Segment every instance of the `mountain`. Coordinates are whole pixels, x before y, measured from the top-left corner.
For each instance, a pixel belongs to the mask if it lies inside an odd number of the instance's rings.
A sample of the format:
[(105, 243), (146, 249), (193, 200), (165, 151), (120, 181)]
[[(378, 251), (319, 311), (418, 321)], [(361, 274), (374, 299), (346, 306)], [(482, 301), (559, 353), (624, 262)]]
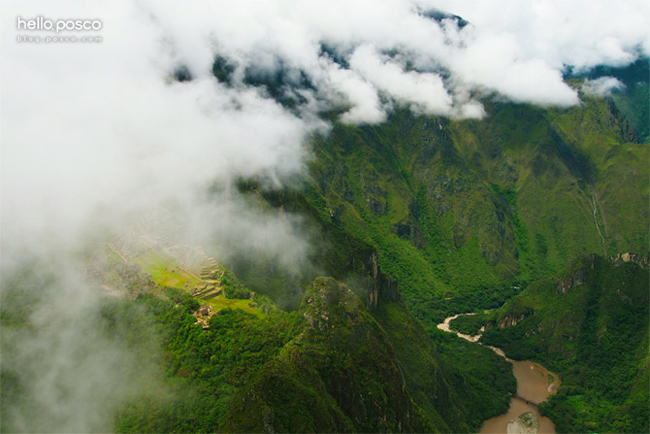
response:
[(623, 113), (635, 130), (641, 143), (647, 143), (650, 139), (650, 127), (649, 116), (650, 108), (648, 104), (650, 97), (650, 87), (648, 77), (648, 58), (641, 57), (633, 63), (625, 67), (615, 67), (599, 66), (585, 73), (577, 74), (568, 73), (565, 78), (569, 79), (573, 78), (595, 80), (612, 77), (618, 80), (624, 87), (611, 95), (612, 100), (616, 107)]
[(301, 305), (300, 312), (306, 321), (305, 329), (289, 344), (285, 346), (280, 355), (263, 369), (235, 396), (222, 426), (227, 431), (256, 432), (402, 432), (428, 432), (448, 429), (429, 421), (411, 401), (403, 375), (395, 359), (394, 351), (381, 327), (365, 310), (360, 299), (350, 289), (330, 278), (318, 278), (309, 286)]
[[(119, 432), (213, 432), (217, 430), (225, 432), (455, 432), (475, 430), (483, 419), (505, 411), (514, 383), (507, 367), (501, 366), (493, 376), (505, 381), (497, 405), (480, 382), (442, 365), (426, 334), (399, 303), (390, 303), (382, 314), (384, 324), (394, 324), (398, 317), (404, 338), (399, 345), (366, 308), (362, 300), (350, 288), (331, 278), (317, 278), (308, 288), (298, 310), (291, 313), (274, 311), (260, 318), (242, 311), (226, 309), (210, 316), (207, 327), (198, 326), (196, 319), (199, 303), (181, 290), (166, 289), (161, 296), (144, 295), (130, 303), (119, 302), (108, 305), (103, 314), (108, 328), (130, 342), (144, 346), (158, 335), (162, 338), (166, 379), (151, 396), (145, 390), (117, 414), (116, 427)], [(479, 351), (477, 359), (498, 365)], [(118, 324), (139, 325), (114, 330)]]
[(267, 192), (248, 183), (243, 190), (261, 197), (276, 208), (304, 214), (319, 229), (326, 252), (318, 259), (331, 275), (339, 276), (356, 267), (352, 262), (361, 249), (376, 250), (379, 269), (397, 283), (408, 307), (428, 330), (452, 312), (498, 307), (526, 283), (555, 274), (579, 256), (591, 253), (606, 255), (631, 251), (644, 251), (648, 244), (648, 143), (641, 143), (635, 130), (613, 99), (583, 95), (584, 103), (579, 107), (556, 109), (501, 102), (486, 102), (487, 116), (482, 120), (454, 120), (413, 114), (409, 109), (397, 109), (383, 125), (352, 126), (335, 123), (328, 136), (314, 138), (309, 175), (294, 189)]
[[(353, 126), (342, 122), (336, 110), (320, 114), (332, 124), (330, 132), (310, 138), (308, 169), (283, 188), (270, 188), (264, 178), (242, 179), (235, 185), (248, 204), (276, 214), (291, 213), (299, 216), (300, 229), (314, 246), (304, 268), (289, 271), (268, 260), (249, 255), (229, 256), (221, 265), (203, 258), (197, 271), (150, 246), (128, 252), (111, 241), (88, 270), (100, 288), (117, 289), (121, 298), (104, 298), (71, 329), (78, 332), (88, 321), (96, 326), (97, 341), (126, 348), (134, 361), (125, 374), (132, 386), (121, 403), (109, 403), (116, 432), (468, 432), (477, 430), (483, 421), (505, 411), (516, 388), (510, 365), (490, 350), (439, 331), (435, 326), (451, 314), (496, 309), (476, 319), (491, 326), (483, 339), (504, 348), (510, 357), (538, 359), (562, 377), (561, 391), (542, 407), (562, 431), (647, 431), (648, 301), (647, 261), (638, 266), (627, 252), (647, 253), (650, 187), (647, 112), (642, 103), (648, 84), (648, 59), (632, 66), (646, 74), (618, 74), (628, 87), (607, 97), (582, 94), (582, 105), (564, 109), (511, 103), (486, 95), (484, 119), (462, 120), (424, 115), (406, 107), (397, 107), (383, 124)], [(2, 293), (3, 352), (12, 354), (24, 337), (42, 335), (50, 325), (30, 319), (29, 307), (49, 295), (38, 291), (46, 267), (37, 263), (25, 276), (9, 279)], [(14, 409), (30, 409), (41, 392), (32, 388), (17, 366), (39, 367), (37, 361), (3, 356), (2, 391), (2, 431), (18, 431)], [(245, 70), (245, 85), (266, 88), (268, 95), (292, 111), (301, 103), (293, 90), (310, 88), (309, 79), (281, 64), (274, 74)], [(226, 59), (217, 57), (213, 71), (218, 80), (228, 84), (233, 69)], [(42, 431), (47, 414), (23, 423)], [(577, 89), (582, 89), (585, 77), (566, 78)], [(175, 76), (179, 81), (193, 80), (181, 67)], [(143, 365), (156, 375), (140, 376)]]
[[(547, 108), (487, 100), (485, 120), (456, 120), (418, 115), (407, 109), (394, 110), (385, 124), (368, 126), (350, 126), (335, 122), (328, 136), (313, 138), (309, 175), (284, 191), (267, 191), (254, 181), (243, 184), (241, 190), (279, 210), (306, 215), (323, 248), (313, 261), (324, 265), (326, 273), (351, 284), (366, 300), (366, 304), (387, 333), (403, 369), (414, 400), (422, 409), (437, 408), (430, 398), (427, 376), (411, 358), (418, 345), (411, 345), (398, 318), (405, 313), (391, 313), (394, 305), (390, 294), (399, 293), (405, 305), (429, 334), (419, 351), (425, 359), (433, 357), (449, 369), (447, 383), (467, 385), (457, 390), (475, 412), (457, 412), (456, 419), (476, 414), (486, 420), (488, 412), (476, 412), (481, 395), (496, 411), (510, 386), (495, 394), (495, 386), (508, 382), (508, 374), (485, 380), (500, 369), (498, 361), (437, 331), (435, 325), (454, 313), (496, 308), (531, 284), (557, 275), (579, 257), (596, 254), (607, 256), (631, 251), (646, 252), (648, 244), (649, 156), (648, 142), (637, 132), (638, 118), (647, 124), (647, 113), (636, 111), (636, 121), (625, 114), (648, 86), (648, 59), (630, 67), (646, 71), (646, 75), (633, 74), (626, 90), (604, 97), (581, 94), (583, 105), (567, 109)], [(233, 263), (233, 267), (258, 291), (265, 292), (262, 281), (270, 282), (278, 274), (265, 265)], [(554, 404), (566, 394), (562, 392), (547, 407), (562, 430), (572, 431), (591, 428), (558, 416), (563, 411)], [(622, 402), (604, 400), (605, 408), (624, 414), (627, 407)], [(627, 333), (618, 337), (631, 346), (637, 340)], [(579, 89), (584, 79), (570, 78), (570, 83)], [(629, 426), (603, 424), (625, 431)], [(576, 311), (585, 313), (586, 305), (577, 305)], [(635, 409), (646, 398), (639, 394)], [(553, 369), (557, 365), (541, 359)], [(607, 416), (604, 410), (595, 419)]]

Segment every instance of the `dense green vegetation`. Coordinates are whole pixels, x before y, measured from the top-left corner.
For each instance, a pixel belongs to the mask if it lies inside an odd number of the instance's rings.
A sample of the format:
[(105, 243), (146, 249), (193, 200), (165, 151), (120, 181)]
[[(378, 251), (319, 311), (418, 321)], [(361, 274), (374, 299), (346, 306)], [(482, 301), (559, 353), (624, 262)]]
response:
[[(226, 431), (260, 432), (271, 426), (280, 431), (299, 432), (398, 430), (440, 432), (461, 432), (475, 430), (483, 420), (505, 411), (515, 386), (508, 364), (483, 347), (460, 344), (451, 336), (437, 336), (441, 352), (439, 356), (424, 331), (399, 302), (384, 302), (374, 313), (377, 321), (367, 313), (360, 299), (349, 289), (331, 279), (318, 279), (308, 290), (298, 311), (291, 313), (274, 312), (261, 319), (237, 310), (225, 310), (210, 319), (210, 329), (204, 332), (191, 314), (200, 304), (181, 290), (167, 289), (163, 298), (145, 295), (132, 302), (116, 302), (107, 306), (104, 313), (112, 327), (122, 325), (126, 340), (133, 342), (162, 340), (166, 379), (161, 393), (137, 397), (118, 415), (116, 427), (122, 432), (207, 432), (219, 427)], [(382, 326), (392, 326), (388, 335)], [(464, 355), (460, 364), (456, 360), (460, 353)]]
[(164, 358), (163, 363), (167, 377), (168, 393), (136, 398), (118, 415), (116, 428), (121, 432), (213, 432), (227, 414), (229, 401), (237, 388), (281, 350), (284, 345), (296, 336), (304, 321), (298, 314), (272, 314), (261, 319), (240, 310), (222, 310), (220, 314), (209, 319), (210, 329), (204, 332), (190, 313), (198, 308), (198, 301), (182, 291), (171, 293), (169, 300), (147, 295), (131, 303), (116, 303), (106, 308), (105, 315), (117, 324), (138, 322), (137, 327), (128, 327), (128, 339), (139, 341), (153, 335), (162, 337)]
[(448, 424), (448, 432), (469, 432), (476, 431), (484, 420), (507, 411), (511, 394), (516, 391), (516, 383), (511, 369), (511, 365), (488, 349), (465, 341), (442, 331), (435, 330), (429, 339), (424, 329), (413, 318), (400, 302), (383, 302), (372, 313), (387, 333), (395, 350), (411, 394), (415, 402), (435, 421), (436, 413), (440, 414)]
[(226, 423), (226, 429), (260, 432), (269, 423), (278, 430), (292, 432), (335, 431), (377, 432), (384, 431), (443, 431), (447, 428), (441, 420), (431, 421), (417, 409), (408, 396), (402, 375), (394, 358), (394, 351), (381, 327), (364, 309), (360, 299), (348, 288), (331, 279), (319, 278), (308, 288), (299, 310), (309, 324), (299, 338), (284, 349), (281, 355), (240, 394), (241, 400), (234, 406)]
[(428, 330), (452, 312), (496, 308), (530, 281), (553, 275), (580, 254), (644, 250), (647, 239), (648, 146), (628, 142), (622, 128), (623, 119), (611, 110), (613, 106), (603, 99), (588, 99), (584, 106), (563, 110), (551, 110), (512, 104), (488, 104), (488, 118), (480, 121), (459, 121), (417, 116), (406, 110), (395, 111), (384, 125), (353, 127), (337, 124), (327, 137), (314, 139), (311, 175), (301, 193), (268, 194), (275, 205), (308, 214), (323, 228), (326, 243), (338, 250), (331, 255), (348, 257), (360, 242), (377, 251), (378, 266), (397, 283), (408, 307)]
[(648, 143), (650, 140), (650, 107), (648, 103), (650, 99), (650, 87), (648, 69), (649, 58), (645, 57), (641, 57), (631, 65), (624, 67), (613, 67), (599, 66), (586, 73), (575, 75), (570, 75), (566, 78), (573, 77), (596, 79), (602, 77), (612, 77), (616, 78), (623, 83), (624, 88), (615, 90), (612, 96), (612, 101), (634, 128), (634, 132), (641, 143)]
[[(537, 282), (505, 305), (496, 315), (493, 326), (484, 333), (483, 343), (501, 347), (510, 358), (536, 360), (561, 376), (562, 388), (541, 408), (555, 423), (559, 432), (649, 432), (648, 415), (650, 402), (648, 373), (650, 358), (648, 354), (650, 285), (648, 270), (632, 262), (615, 265), (596, 255), (580, 259), (558, 276)], [(510, 324), (513, 318), (518, 320), (516, 325), (503, 328), (495, 326)]]
[(226, 310), (210, 319), (210, 329), (204, 332), (190, 313), (199, 306), (196, 300), (181, 291), (169, 290), (166, 299), (146, 295), (132, 303), (116, 303), (107, 307), (105, 314), (115, 325), (129, 323), (127, 339), (137, 341), (152, 336), (161, 336), (168, 387), (173, 393), (172, 398), (163, 394), (136, 398), (118, 415), (117, 428), (122, 432), (211, 432), (218, 428), (227, 431), (261, 432), (270, 429), (293, 432), (336, 431), (374, 432), (383, 431), (447, 431), (449, 427), (439, 415), (433, 421), (411, 401), (391, 345), (381, 327), (365, 310), (359, 298), (348, 288), (331, 279), (315, 280), (306, 293), (299, 311), (291, 313), (273, 313), (262, 319), (237, 311)]
[[(369, 299), (379, 289), (380, 307), (370, 310), (389, 335), (406, 376), (416, 402), (425, 410), (430, 407), (426, 392), (418, 393), (418, 384), (435, 391), (414, 361), (418, 346), (407, 338), (398, 315), (388, 315), (397, 287), (407, 306), (435, 342), (429, 354), (437, 354), (428, 364), (450, 366), (446, 382), (464, 368), (456, 355), (469, 350), (455, 338), (443, 338), (434, 327), (444, 318), (455, 313), (497, 308), (527, 287), (528, 283), (554, 275), (582, 254), (645, 250), (648, 240), (648, 146), (639, 143), (625, 115), (611, 99), (585, 97), (585, 105), (567, 109), (545, 109), (509, 103), (486, 103), (488, 116), (485, 120), (454, 121), (432, 117), (418, 116), (404, 109), (395, 110), (385, 124), (359, 127), (336, 124), (327, 137), (314, 137), (310, 175), (299, 188), (278, 192), (261, 191), (263, 198), (274, 207), (308, 216), (321, 235), (322, 252), (313, 260), (324, 265), (327, 273), (350, 283), (358, 292)], [(487, 371), (499, 372), (498, 362), (485, 355), (485, 361), (475, 356), (465, 369), (466, 381), (479, 381), (472, 389), (485, 391), (483, 407), (497, 408), (501, 394), (488, 379)], [(480, 414), (480, 399), (466, 399), (470, 414)], [(465, 318), (457, 326), (473, 330), (481, 325)], [(248, 185), (242, 191), (259, 195), (260, 187)], [(263, 293), (264, 288), (242, 276), (245, 282)], [(274, 272), (256, 273), (258, 282)], [(506, 385), (508, 374), (498, 377)]]

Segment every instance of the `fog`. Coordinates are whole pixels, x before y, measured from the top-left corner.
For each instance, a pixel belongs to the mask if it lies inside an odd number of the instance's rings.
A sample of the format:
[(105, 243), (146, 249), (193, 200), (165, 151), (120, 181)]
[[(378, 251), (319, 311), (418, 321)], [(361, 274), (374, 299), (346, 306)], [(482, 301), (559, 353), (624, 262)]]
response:
[[(568, 106), (579, 103), (578, 94), (561, 80), (569, 66), (582, 71), (599, 64), (622, 66), (650, 52), (647, 2), (630, 2), (615, 7), (607, 2), (553, 2), (492, 0), (479, 3), (460, 1), (227, 1), (117, 1), (6, 1), (2, 3), (1, 134), (1, 263), (3, 302), (8, 305), (7, 287), (40, 294), (27, 308), (31, 328), (2, 330), (2, 368), (20, 377), (28, 394), (23, 402), (2, 402), (4, 422), (17, 430), (67, 432), (111, 431), (111, 412), (144, 385), (133, 379), (155, 377), (155, 366), (140, 366), (134, 354), (96, 322), (104, 297), (85, 279), (83, 251), (126, 229), (127, 222), (161, 213), (174, 221), (173, 242), (201, 245), (220, 261), (232, 255), (263, 255), (291, 272), (300, 269), (313, 246), (301, 229), (301, 217), (270, 211), (241, 196), (234, 187), (238, 179), (258, 178), (265, 188), (284, 188), (298, 175), (304, 174), (310, 158), (307, 143), (314, 134), (326, 135), (330, 126), (317, 116), (322, 110), (341, 109), (340, 121), (353, 124), (382, 122), (394, 107), (407, 107), (418, 113), (460, 118), (485, 116), (481, 99), (495, 97), (547, 106)], [(284, 106), (245, 79), (252, 70), (265, 75), (282, 69), (290, 80), (305, 76), (311, 85), (284, 89), (287, 96), (298, 102), (294, 107)], [(17, 30), (16, 19), (100, 19), (100, 31)], [(211, 72), (217, 53), (233, 67), (230, 82), (219, 82)], [(464, 26), (454, 19), (435, 20), (427, 15), (434, 8), (461, 15), (471, 23)], [(99, 35), (101, 42), (45, 42), (47, 37)], [(604, 79), (586, 86), (584, 90), (603, 95), (619, 84)], [(180, 83), (172, 75), (183, 65), (193, 78)], [(36, 264), (40, 271), (23, 279), (25, 271)], [(18, 42), (17, 37), (39, 37), (40, 42)]]

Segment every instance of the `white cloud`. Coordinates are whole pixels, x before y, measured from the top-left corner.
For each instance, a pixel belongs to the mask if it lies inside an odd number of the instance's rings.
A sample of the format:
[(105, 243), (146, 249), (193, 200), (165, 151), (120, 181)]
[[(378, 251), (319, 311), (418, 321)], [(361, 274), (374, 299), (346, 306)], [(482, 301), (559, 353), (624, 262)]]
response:
[(563, 82), (560, 71), (551, 68), (541, 59), (528, 58), (511, 35), (484, 36), (470, 28), (463, 33), (467, 42), (465, 46), (452, 54), (449, 60), (450, 68), (456, 72), (458, 79), (462, 86), (481, 89), (486, 92), (496, 92), (516, 102), (529, 102), (537, 104), (566, 106), (578, 103), (578, 97), (573, 90)]
[(581, 91), (589, 95), (600, 96), (605, 96), (610, 95), (615, 90), (623, 89), (626, 86), (617, 79), (613, 77), (601, 77), (594, 80), (585, 80), (581, 86)]
[[(219, 1), (218, 13), (198, 6), (176, 8), (165, 2), (151, 2), (148, 6), (171, 35), (180, 35), (175, 42), (181, 57), (188, 59), (199, 57), (195, 53), (204, 51), (206, 38), (225, 55), (243, 66), (265, 64), (271, 67), (281, 58), (286, 66), (303, 70), (319, 85), (320, 96), (335, 104), (341, 101), (341, 93), (352, 106), (345, 119), (363, 122), (383, 120), (382, 110), (373, 99), (371, 86), (401, 103), (418, 107), (428, 113), (463, 115), (465, 102), (457, 96), (469, 92), (495, 93), (518, 102), (564, 106), (577, 103), (577, 94), (562, 82), (562, 73), (566, 65), (582, 70), (602, 63), (620, 66), (631, 62), (641, 53), (650, 54), (650, 39), (647, 2), (634, 1), (619, 5), (610, 2), (513, 0), (468, 1), (428, 0), (406, 1), (394, 0), (375, 2), (368, 0), (346, 1), (341, 0), (304, 2), (275, 0), (261, 3), (250, 1)], [(349, 62), (356, 54), (358, 66), (352, 70), (358, 78), (336, 72), (319, 57), (321, 42), (342, 47)], [(374, 69), (364, 69), (360, 58), (363, 53), (363, 46), (372, 46), (380, 58), (385, 51), (399, 51), (419, 72), (405, 69), (403, 63), (381, 60), (383, 75)], [(446, 21), (441, 25), (417, 13), (432, 7), (459, 14), (473, 24), (460, 30)], [(436, 77), (441, 68), (448, 74), (442, 88)], [(208, 73), (208, 65), (197, 67), (197, 73)]]
[(565, 65), (583, 69), (602, 64), (623, 66), (633, 61), (640, 52), (650, 55), (650, 4), (644, 0), (629, 0), (622, 2), (613, 2), (606, 0), (495, 0), (484, 1), (463, 0), (423, 0), (422, 3), (461, 15), (476, 26), (483, 35), (507, 35), (514, 38), (528, 57), (540, 59), (553, 68), (560, 69)]
[(385, 120), (386, 114), (382, 106), (376, 88), (353, 72), (346, 69), (342, 69), (335, 65), (330, 64), (328, 68), (328, 80), (331, 86), (335, 91), (340, 92), (347, 103), (353, 105), (350, 109), (344, 113), (342, 117), (343, 121), (354, 124), (361, 123), (377, 123)]
[(403, 66), (389, 60), (381, 58), (373, 47), (366, 45), (362, 45), (355, 50), (350, 59), (350, 68), (372, 83), (378, 88), (394, 98), (400, 103), (415, 106), (416, 112), (420, 110), (430, 114), (439, 114), (448, 115), (451, 111), (452, 99), (446, 90), (440, 76), (432, 73), (420, 73), (413, 71), (405, 71)]

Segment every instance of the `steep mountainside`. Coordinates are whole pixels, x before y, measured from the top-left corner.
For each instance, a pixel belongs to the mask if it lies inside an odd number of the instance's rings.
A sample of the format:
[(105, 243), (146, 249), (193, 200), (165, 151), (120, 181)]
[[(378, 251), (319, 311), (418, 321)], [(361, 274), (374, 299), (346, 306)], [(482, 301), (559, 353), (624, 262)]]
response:
[[(108, 305), (102, 316), (112, 331), (134, 345), (151, 346), (157, 337), (162, 337), (165, 378), (154, 394), (146, 389), (121, 411), (116, 421), (119, 432), (264, 432), (463, 432), (477, 429), (481, 421), (505, 410), (508, 397), (514, 386), (509, 370), (480, 353), (477, 358), (487, 362), (492, 379), (476, 382), (476, 372), (462, 372), (443, 367), (426, 334), (399, 302), (386, 303), (381, 315), (384, 324), (398, 324), (405, 328), (389, 333), (368, 312), (361, 299), (348, 287), (331, 278), (317, 278), (307, 290), (299, 309), (293, 313), (272, 312), (262, 319), (240, 311), (223, 310), (210, 318), (207, 330), (196, 323), (195, 316), (200, 303), (182, 291), (168, 289), (160, 296), (144, 295), (134, 302), (122, 302)], [(394, 333), (404, 333), (402, 341), (394, 340)], [(115, 330), (115, 326), (125, 323), (134, 326)]]
[[(622, 93), (610, 98), (582, 96), (585, 104), (565, 110), (499, 102), (486, 102), (487, 116), (482, 120), (459, 121), (418, 115), (406, 109), (396, 110), (383, 125), (351, 126), (335, 123), (328, 136), (313, 139), (309, 178), (284, 191), (266, 191), (254, 182), (243, 183), (240, 190), (259, 197), (281, 212), (296, 212), (309, 218), (305, 226), (320, 234), (319, 252), (314, 259), (330, 275), (348, 283), (364, 297), (369, 310), (386, 331), (402, 367), (413, 399), (423, 410), (436, 409), (429, 414), (449, 411), (445, 420), (463, 420), (473, 427), (499, 408), (499, 399), (507, 396), (509, 373), (495, 374), (503, 365), (478, 349), (438, 333), (434, 325), (452, 313), (499, 307), (531, 282), (555, 275), (579, 256), (592, 253), (604, 255), (627, 251), (645, 251), (648, 242), (649, 152), (620, 104), (633, 98)], [(261, 292), (272, 290), (262, 282), (289, 281), (267, 265), (243, 263), (231, 264), (243, 280)], [(441, 380), (432, 381), (423, 366), (440, 366), (443, 380), (457, 390), (464, 404), (451, 395), (442, 411), (433, 398)], [(411, 315), (400, 306), (399, 295), (433, 340), (419, 339), (419, 325), (401, 321)]]
[[(534, 280), (558, 272), (577, 256), (589, 253), (605, 254), (645, 249), (647, 245), (648, 145), (636, 143), (632, 128), (610, 100), (586, 98), (584, 106), (564, 110), (546, 109), (503, 103), (488, 104), (488, 116), (482, 121), (455, 121), (414, 115), (407, 110), (396, 111), (385, 125), (352, 127), (337, 124), (326, 139), (315, 139), (310, 181), (303, 194), (309, 212), (323, 227), (333, 227), (350, 237), (357, 238), (377, 250), (380, 269), (397, 282), (408, 306), (428, 328), (454, 310), (496, 307), (515, 291), (508, 283)], [(278, 201), (291, 209), (292, 199)]]
[(252, 379), (249, 384), (235, 396), (222, 427), (227, 431), (258, 432), (415, 432), (447, 430), (447, 425), (434, 424), (413, 404), (407, 391), (406, 383), (387, 338), (380, 326), (365, 310), (359, 298), (348, 288), (330, 278), (319, 278), (307, 289), (300, 311), (308, 326)]

